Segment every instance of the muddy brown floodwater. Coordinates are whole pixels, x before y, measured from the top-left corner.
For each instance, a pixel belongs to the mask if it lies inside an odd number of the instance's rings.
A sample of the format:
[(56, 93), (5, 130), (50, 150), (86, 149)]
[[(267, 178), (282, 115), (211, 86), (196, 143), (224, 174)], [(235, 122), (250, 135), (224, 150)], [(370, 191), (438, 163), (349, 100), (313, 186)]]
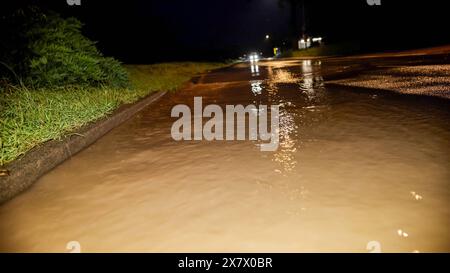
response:
[[(343, 72), (348, 66), (327, 65), (326, 61), (292, 61), (261, 62), (255, 67), (243, 64), (202, 76), (196, 84), (165, 97), (43, 177), (28, 191), (0, 207), (0, 251), (35, 252), (67, 252), (67, 242), (78, 241), (83, 252), (114, 252), (118, 251), (159, 252), (311, 252), (370, 252), (367, 248), (389, 252), (421, 252), (450, 251), (450, 114), (448, 101), (404, 96), (373, 91), (324, 86), (327, 71)], [(203, 104), (280, 104), (280, 148), (274, 152), (261, 152), (256, 141), (173, 141), (169, 132), (175, 119), (170, 117), (171, 108), (178, 103), (193, 105), (193, 96), (203, 96)]]

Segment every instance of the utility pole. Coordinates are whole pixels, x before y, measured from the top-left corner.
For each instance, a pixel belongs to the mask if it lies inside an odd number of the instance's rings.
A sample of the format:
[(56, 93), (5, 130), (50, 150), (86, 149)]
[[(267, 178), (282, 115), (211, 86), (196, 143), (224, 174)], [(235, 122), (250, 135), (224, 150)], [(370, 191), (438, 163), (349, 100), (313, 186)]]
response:
[(306, 31), (306, 19), (305, 4), (305, 0), (302, 0), (302, 38), (306, 40), (307, 39), (306, 34), (307, 36)]

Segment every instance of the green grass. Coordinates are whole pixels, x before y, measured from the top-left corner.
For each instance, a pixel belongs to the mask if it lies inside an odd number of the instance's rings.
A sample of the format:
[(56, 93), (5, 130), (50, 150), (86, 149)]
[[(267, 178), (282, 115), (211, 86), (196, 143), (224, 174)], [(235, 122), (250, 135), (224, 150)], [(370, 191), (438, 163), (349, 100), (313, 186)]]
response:
[(199, 73), (224, 66), (224, 64), (216, 63), (169, 63), (165, 64), (143, 65), (127, 65), (126, 67), (129, 72), (131, 87), (118, 89), (104, 87), (98, 88), (76, 87), (78, 86), (60, 88), (31, 90), (25, 87), (11, 86), (2, 92), (0, 98), (0, 166), (12, 161), (38, 145), (50, 140), (59, 139), (63, 136), (70, 134), (80, 127), (107, 115), (121, 105), (127, 103), (132, 103), (153, 92), (164, 90), (175, 90), (192, 77)]
[(131, 81), (133, 86), (140, 90), (175, 90), (195, 75), (203, 72), (209, 70), (222, 67), (226, 64), (220, 63), (198, 63), (186, 62), (184, 63), (166, 63), (151, 65), (127, 65), (125, 66), (129, 72)]
[(309, 48), (305, 50), (298, 50), (287, 52), (284, 57), (312, 57), (335, 56), (350, 55), (355, 54), (360, 52), (360, 46), (358, 42), (346, 42), (344, 43), (324, 45), (316, 47)]

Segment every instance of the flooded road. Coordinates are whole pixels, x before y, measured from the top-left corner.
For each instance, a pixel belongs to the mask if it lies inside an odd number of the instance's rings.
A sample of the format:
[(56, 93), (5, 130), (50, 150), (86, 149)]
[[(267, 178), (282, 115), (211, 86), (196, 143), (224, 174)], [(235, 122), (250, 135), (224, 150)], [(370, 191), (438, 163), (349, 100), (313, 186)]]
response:
[[(315, 60), (263, 61), (252, 66), (247, 63), (201, 76), (192, 86), (168, 95), (43, 177), (28, 191), (0, 207), (0, 251), (50, 252), (68, 252), (65, 245), (73, 240), (79, 242), (82, 252), (184, 252), (369, 252), (368, 245), (383, 252), (450, 252), (450, 118), (449, 101), (427, 98), (421, 98), (325, 85), (324, 80), (360, 64), (338, 64)], [(280, 145), (276, 152), (261, 152), (256, 141), (173, 141), (169, 130), (176, 119), (169, 115), (175, 104), (193, 105), (193, 96), (203, 96), (203, 104), (233, 105), (252, 104), (280, 105)]]

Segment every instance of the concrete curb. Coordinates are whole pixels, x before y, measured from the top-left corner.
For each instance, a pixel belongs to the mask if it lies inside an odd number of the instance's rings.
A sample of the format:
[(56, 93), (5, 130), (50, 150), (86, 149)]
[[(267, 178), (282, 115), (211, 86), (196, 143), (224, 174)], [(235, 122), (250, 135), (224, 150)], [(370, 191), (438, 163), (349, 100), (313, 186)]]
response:
[(141, 110), (165, 95), (167, 91), (162, 91), (157, 93), (150, 95), (133, 104), (123, 105), (113, 112), (113, 114), (85, 126), (61, 140), (55, 140), (49, 141), (29, 151), (25, 155), (3, 167), (9, 172), (9, 176), (0, 177), (0, 204), (4, 203), (32, 186), (36, 180), (75, 154), (92, 144), (111, 130), (129, 119)]

